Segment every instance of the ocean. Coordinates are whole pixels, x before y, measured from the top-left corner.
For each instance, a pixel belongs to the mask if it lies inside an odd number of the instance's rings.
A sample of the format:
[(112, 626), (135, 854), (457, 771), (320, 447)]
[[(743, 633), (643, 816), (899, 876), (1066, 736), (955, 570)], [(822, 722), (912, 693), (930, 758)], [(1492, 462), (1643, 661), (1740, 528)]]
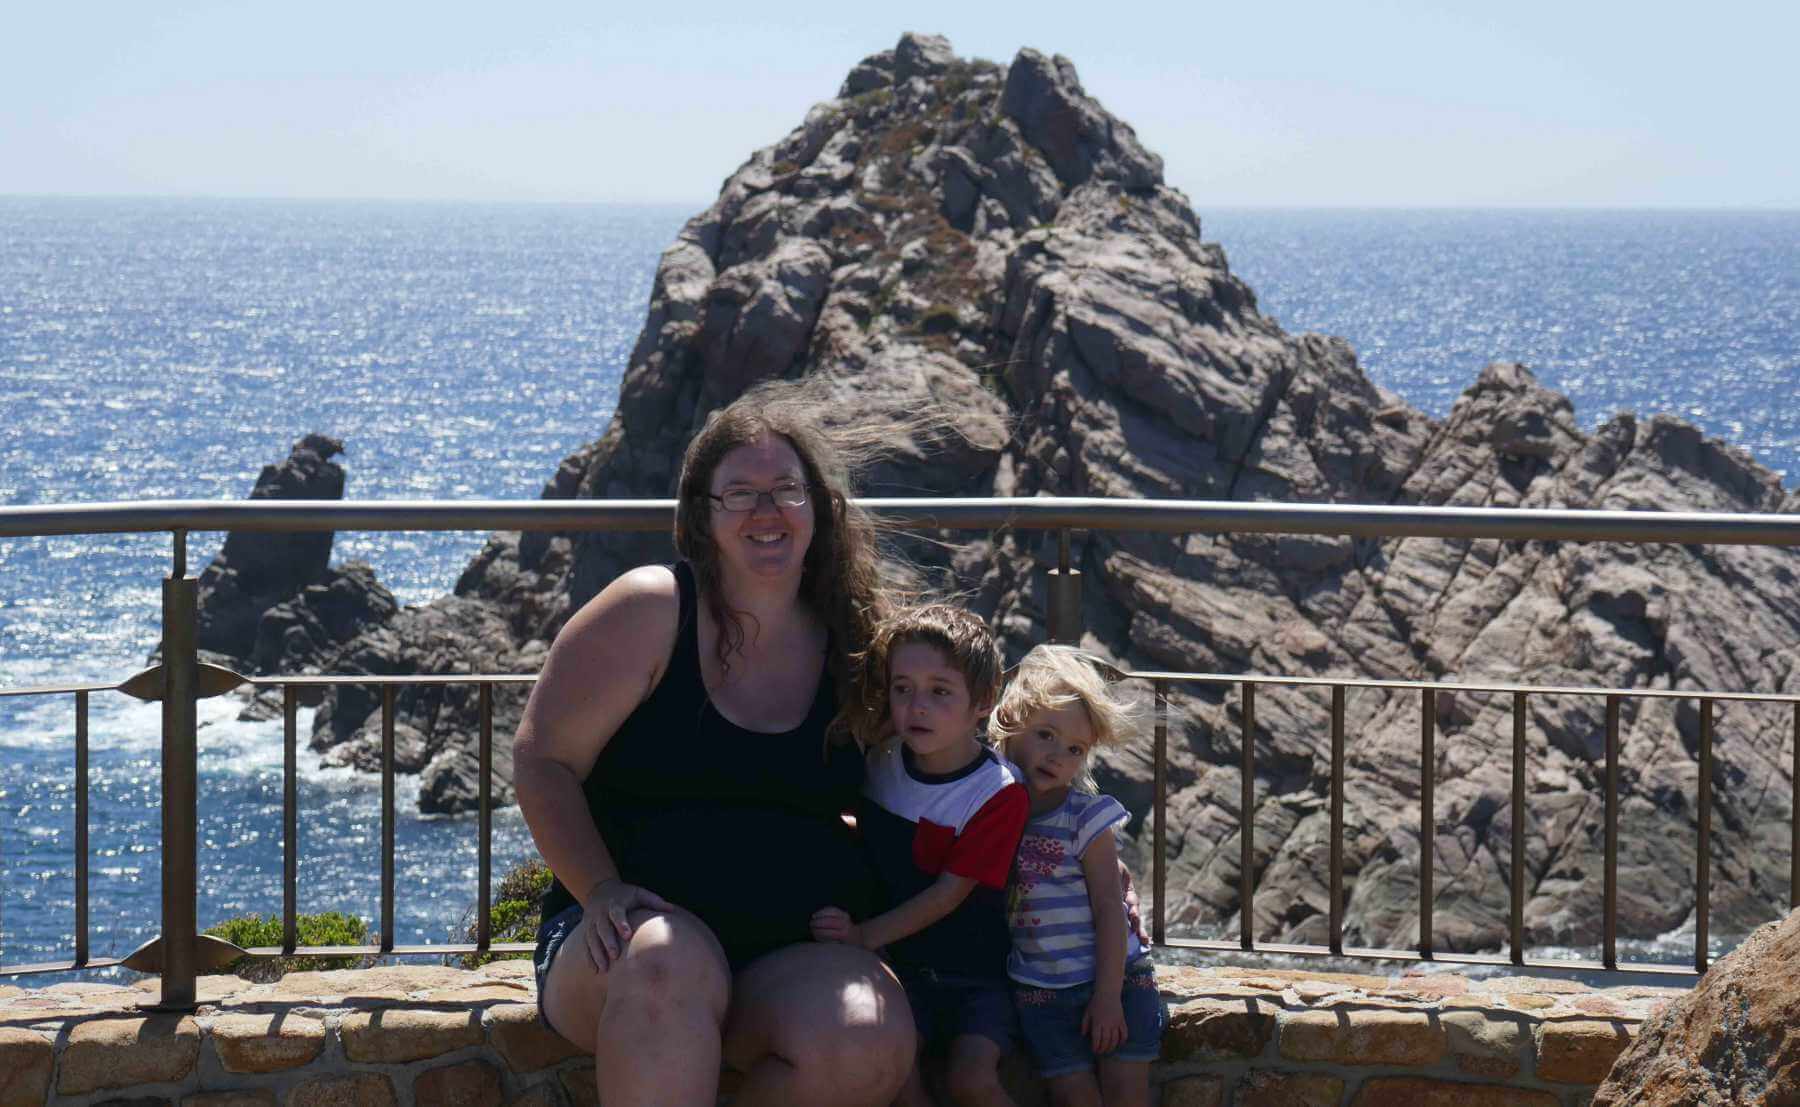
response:
[[(344, 439), (350, 499), (534, 499), (561, 459), (605, 429), (660, 255), (691, 210), (679, 207), (0, 198), (0, 504), (39, 504), (159, 498), (236, 499), (301, 436), (317, 430)], [(1674, 413), (1747, 450), (1795, 487), (1800, 473), (1800, 213), (1677, 211), (1201, 211), (1203, 228), (1284, 328), (1346, 337), (1372, 379), (1439, 417), (1490, 359), (1520, 360), (1569, 396), (1587, 427), (1621, 410)], [(124, 678), (155, 648), (167, 536), (0, 539), (0, 688)], [(72, 698), (0, 698), (0, 964), (67, 959), (73, 915)], [(158, 708), (102, 693), (92, 702), (92, 952), (121, 956), (154, 934), (158, 915)], [(237, 723), (234, 699), (201, 704), (200, 922), (280, 910), (280, 725)], [(315, 765), (302, 748), (300, 910), (379, 915), (375, 882), (344, 877), (379, 870), (379, 786), (372, 777)], [(399, 782), (397, 938), (402, 943), (458, 941), (476, 894), (475, 820), (420, 817), (412, 807), (412, 780)], [(446, 594), (483, 535), (342, 533), (333, 557), (366, 559), (405, 604)], [(532, 851), (516, 809), (495, 816), (495, 872)], [(1677, 935), (1635, 943), (1629, 956), (1682, 961), (1692, 948)], [(192, 572), (216, 553), (222, 534), (191, 537)]]

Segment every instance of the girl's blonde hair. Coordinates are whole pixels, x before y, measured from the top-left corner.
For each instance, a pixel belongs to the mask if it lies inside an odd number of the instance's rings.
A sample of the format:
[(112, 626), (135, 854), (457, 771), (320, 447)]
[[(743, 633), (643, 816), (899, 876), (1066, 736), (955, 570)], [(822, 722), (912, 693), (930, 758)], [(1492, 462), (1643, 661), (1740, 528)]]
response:
[[(1016, 668), (993, 713), (990, 729), (1004, 753), (1011, 759), (1013, 743), (1025, 733), (1028, 722), (1037, 712), (1081, 705), (1088, 719), (1093, 735), (1093, 748), (1121, 745), (1131, 740), (1139, 730), (1141, 711), (1137, 704), (1121, 695), (1112, 667), (1088, 652), (1069, 646), (1042, 643), (1029, 651)], [(1075, 787), (1091, 792), (1098, 790), (1086, 765), (1075, 781)]]

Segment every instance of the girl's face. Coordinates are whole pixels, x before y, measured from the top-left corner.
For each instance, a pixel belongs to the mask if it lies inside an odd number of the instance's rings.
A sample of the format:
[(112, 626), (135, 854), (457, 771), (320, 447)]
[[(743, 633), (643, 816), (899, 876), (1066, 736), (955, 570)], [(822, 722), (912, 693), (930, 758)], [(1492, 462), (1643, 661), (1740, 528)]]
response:
[[(715, 498), (712, 502), (711, 529), (722, 565), (729, 575), (739, 574), (762, 579), (801, 575), (814, 530), (814, 505), (801, 460), (792, 446), (781, 436), (766, 434), (726, 453), (713, 472), (709, 489), (714, 498), (738, 489), (759, 493), (754, 508), (746, 511), (726, 511)], [(797, 488), (806, 490), (806, 503), (796, 507), (781, 507), (773, 500), (774, 493)]]
[(989, 705), (973, 702), (965, 678), (936, 647), (922, 642), (906, 642), (891, 650), (888, 663), (889, 676), (888, 691), (890, 714), (896, 732), (928, 770), (935, 754), (957, 755), (974, 736), (979, 720)]
[(1044, 708), (1032, 713), (1008, 743), (1008, 754), (1023, 772), (1028, 787), (1034, 794), (1070, 788), (1086, 767), (1088, 756), (1093, 744), (1093, 729), (1086, 710), (1078, 703), (1056, 708)]

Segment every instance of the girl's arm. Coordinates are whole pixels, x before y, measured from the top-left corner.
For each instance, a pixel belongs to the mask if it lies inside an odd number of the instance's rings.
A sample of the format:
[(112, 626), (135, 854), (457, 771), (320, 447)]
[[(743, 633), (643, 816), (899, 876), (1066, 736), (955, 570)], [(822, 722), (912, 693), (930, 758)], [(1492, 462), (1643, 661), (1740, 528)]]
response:
[(857, 925), (840, 908), (828, 907), (816, 912), (812, 919), (812, 931), (816, 939), (823, 941), (838, 941), (875, 950), (917, 933), (948, 915), (967, 898), (977, 884), (976, 880), (945, 871), (928, 888), (890, 910)]
[(1096, 936), (1096, 973), (1092, 1000), (1083, 1021), (1083, 1032), (1091, 1036), (1096, 1054), (1106, 1054), (1123, 1042), (1125, 1035), (1122, 1000), (1126, 938), (1126, 922), (1119, 874), (1120, 868), (1111, 827), (1094, 836), (1081, 859)]

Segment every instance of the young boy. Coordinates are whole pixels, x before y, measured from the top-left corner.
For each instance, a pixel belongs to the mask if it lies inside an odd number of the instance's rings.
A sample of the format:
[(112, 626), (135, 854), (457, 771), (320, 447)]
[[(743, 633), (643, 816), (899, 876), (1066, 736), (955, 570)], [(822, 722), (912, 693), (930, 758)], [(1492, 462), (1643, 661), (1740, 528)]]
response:
[[(999, 1085), (998, 1062), (1015, 1041), (1016, 1021), (1006, 970), (1010, 941), (1004, 891), (1027, 818), (1030, 801), (1016, 770), (976, 736), (981, 719), (992, 709), (1004, 671), (999, 649), (986, 624), (959, 608), (938, 604), (904, 611), (879, 626), (863, 663), (859, 736), (870, 749), (858, 825), (880, 881), (884, 911), (859, 923), (838, 907), (823, 908), (811, 918), (814, 938), (883, 949), (906, 988), (922, 1043), (949, 1043), (947, 1078), (951, 1095), (960, 1107), (1004, 1107), (1012, 1102)], [(916, 1066), (899, 1103), (929, 1106)], [(890, 725), (898, 741), (873, 744)]]

